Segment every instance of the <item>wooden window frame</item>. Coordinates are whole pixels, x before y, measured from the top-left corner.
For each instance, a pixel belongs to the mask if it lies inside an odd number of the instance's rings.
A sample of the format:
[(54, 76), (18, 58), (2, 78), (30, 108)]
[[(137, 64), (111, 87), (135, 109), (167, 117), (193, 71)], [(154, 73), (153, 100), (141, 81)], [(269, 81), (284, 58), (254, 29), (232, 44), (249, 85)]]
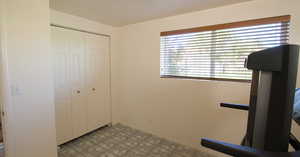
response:
[(279, 22), (289, 22), (291, 18), (291, 16), (289, 15), (283, 15), (285, 16), (280, 16), (264, 18), (251, 20), (236, 22), (229, 23), (223, 24), (212, 25), (208, 26), (198, 27), (193, 28), (176, 30), (170, 31), (161, 32), (160, 35), (161, 36), (177, 35), (182, 34), (193, 33), (207, 31), (211, 31), (223, 29), (235, 28), (242, 27), (259, 25), (268, 24)]
[[(242, 27), (253, 26), (266, 24), (270, 24), (280, 22), (290, 22), (291, 18), (291, 15), (282, 15), (284, 16), (279, 16), (263, 18), (250, 20), (221, 24), (212, 25), (192, 28), (175, 30), (162, 32), (160, 34), (161, 37), (165, 36), (176, 35), (184, 34), (201, 32), (208, 31), (214, 31), (222, 29), (226, 29)], [(251, 83), (251, 80), (236, 79), (218, 78), (197, 77), (182, 76), (164, 75), (160, 75), (160, 78), (166, 78), (185, 79), (189, 79), (208, 80), (227, 81), (236, 82), (240, 82)]]

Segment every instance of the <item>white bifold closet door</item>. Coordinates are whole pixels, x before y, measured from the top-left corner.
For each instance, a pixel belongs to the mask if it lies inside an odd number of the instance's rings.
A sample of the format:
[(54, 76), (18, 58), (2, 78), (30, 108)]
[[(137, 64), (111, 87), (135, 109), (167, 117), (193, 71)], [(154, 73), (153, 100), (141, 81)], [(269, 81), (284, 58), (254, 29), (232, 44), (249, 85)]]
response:
[(110, 78), (105, 76), (109, 74), (109, 59), (108, 53), (98, 53), (101, 52), (107, 52), (110, 50), (108, 49), (109, 41), (107, 38), (100, 38), (97, 36), (90, 34), (88, 34), (85, 39), (86, 45), (86, 56), (87, 66), (86, 81), (88, 96), (87, 101), (88, 99), (88, 116), (88, 131), (91, 131), (97, 128), (101, 127), (102, 124), (106, 124), (110, 122), (110, 112), (107, 112), (110, 110), (110, 106), (106, 105), (98, 105), (101, 104), (109, 104), (109, 93), (105, 91), (110, 88), (109, 79)]
[(86, 67), (84, 66), (86, 65), (85, 58), (86, 53), (85, 50), (84, 37), (83, 33), (78, 32), (74, 31), (68, 31), (68, 34), (65, 34), (70, 37), (69, 42), (70, 64), (71, 69), (70, 70), (71, 101), (72, 107), (72, 113), (73, 131), (73, 135), (76, 137), (83, 135), (87, 132), (87, 123), (88, 119), (87, 118), (87, 94), (85, 86), (86, 77), (85, 76)]
[(57, 142), (60, 143), (71, 140), (73, 137), (72, 110), (71, 95), (72, 97), (71, 88), (71, 83), (70, 79), (71, 79), (70, 73), (71, 65), (71, 59), (69, 51), (69, 47), (70, 43), (69, 38), (66, 34), (68, 34), (67, 30), (52, 28), (51, 38), (52, 44), (52, 50), (54, 53), (54, 67), (55, 75), (54, 73), (55, 79), (55, 104), (56, 124), (56, 128)]
[(61, 144), (83, 135), (100, 127), (109, 124), (111, 121), (110, 103), (109, 60), (109, 38), (104, 36), (80, 32), (56, 27), (52, 27), (52, 49), (54, 53), (55, 77), (55, 93), (56, 115), (57, 143)]

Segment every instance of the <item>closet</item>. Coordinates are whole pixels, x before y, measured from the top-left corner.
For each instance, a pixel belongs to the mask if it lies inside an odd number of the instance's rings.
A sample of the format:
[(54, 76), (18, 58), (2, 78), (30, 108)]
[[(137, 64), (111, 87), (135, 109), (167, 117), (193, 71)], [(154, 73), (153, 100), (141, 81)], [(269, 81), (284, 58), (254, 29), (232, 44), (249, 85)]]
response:
[(57, 141), (59, 145), (73, 139), (81, 136), (98, 128), (111, 123), (110, 90), (110, 84), (109, 77), (110, 73), (109, 69), (109, 37), (94, 34), (71, 30), (54, 26), (51, 26), (51, 30), (52, 50), (54, 54), (54, 66), (55, 88), (55, 103), (56, 119)]

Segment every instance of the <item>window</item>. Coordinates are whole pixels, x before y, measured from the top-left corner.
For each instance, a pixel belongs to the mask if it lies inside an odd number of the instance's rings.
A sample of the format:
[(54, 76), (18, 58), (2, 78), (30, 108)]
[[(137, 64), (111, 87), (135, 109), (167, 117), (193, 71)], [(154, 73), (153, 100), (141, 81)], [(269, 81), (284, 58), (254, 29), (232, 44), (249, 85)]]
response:
[(225, 24), (188, 29), (171, 31), (161, 33), (160, 68), (160, 73), (161, 77), (198, 78), (203, 79), (226, 80), (247, 81), (251, 80), (252, 73), (253, 72), (244, 67), (244, 61), (250, 53), (271, 47), (279, 46), (288, 42), (288, 36), (290, 16), (280, 16), (278, 17), (274, 17), (247, 21)]

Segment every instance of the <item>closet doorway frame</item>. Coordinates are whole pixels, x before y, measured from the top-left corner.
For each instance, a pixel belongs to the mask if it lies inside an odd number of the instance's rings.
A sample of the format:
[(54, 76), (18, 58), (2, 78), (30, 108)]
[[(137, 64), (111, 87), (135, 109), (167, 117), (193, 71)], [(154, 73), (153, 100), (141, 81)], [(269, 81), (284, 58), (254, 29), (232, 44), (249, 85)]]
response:
[[(109, 41), (108, 49), (109, 63), (109, 93), (109, 97), (110, 115), (110, 124), (109, 122), (108, 126), (112, 126), (113, 122), (113, 114), (112, 109), (113, 111), (112, 102), (112, 90), (111, 81), (112, 83), (111, 74), (112, 76), (111, 69), (111, 39), (111, 35), (110, 35), (99, 33), (94, 32), (85, 30), (83, 29), (76, 28), (58, 24), (50, 23), (50, 28), (53, 27), (69, 30), (85, 33), (92, 34), (94, 35), (108, 37)], [(50, 32), (50, 37), (51, 35), (51, 30)], [(49, 41), (51, 42), (51, 40)], [(51, 45), (51, 43), (49, 44)], [(51, 51), (51, 48), (50, 49)]]
[(17, 131), (14, 128), (15, 124), (14, 115), (15, 114), (12, 101), (11, 88), (10, 89), (11, 81), (9, 75), (8, 55), (7, 48), (7, 26), (6, 22), (8, 15), (7, 17), (6, 3), (4, 0), (0, 0), (0, 65), (0, 85), (0, 91), (1, 89), (0, 96), (0, 100), (1, 114), (0, 112), (2, 127), (3, 144), (4, 148), (4, 157), (14, 157), (16, 152), (15, 149), (16, 141), (15, 136)]

